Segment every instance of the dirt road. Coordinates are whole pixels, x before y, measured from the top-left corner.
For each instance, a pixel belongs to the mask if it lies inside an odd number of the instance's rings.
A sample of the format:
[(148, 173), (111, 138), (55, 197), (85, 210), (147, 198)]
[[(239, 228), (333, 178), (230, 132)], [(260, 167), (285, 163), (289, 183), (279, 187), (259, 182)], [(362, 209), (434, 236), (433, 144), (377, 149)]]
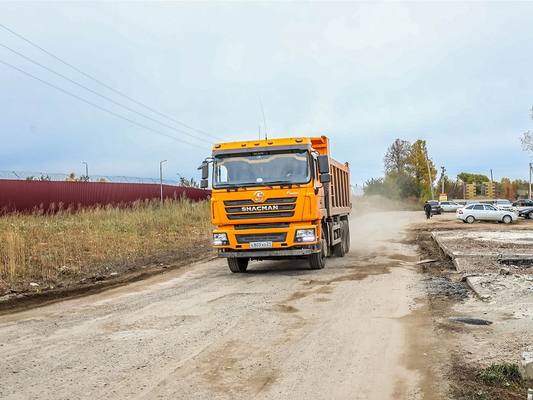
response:
[(330, 258), (325, 270), (309, 271), (306, 262), (252, 262), (250, 273), (238, 275), (229, 272), (223, 260), (215, 260), (195, 265), (99, 294), (61, 302), (36, 309), (0, 317), (0, 399), (386, 399), (443, 398), (435, 394), (436, 381), (431, 366), (431, 322), (426, 313), (421, 278), (413, 262), (418, 259), (414, 245), (401, 244), (402, 230), (411, 222), (419, 222), (423, 213), (392, 212), (368, 214), (351, 220), (352, 252), (344, 258)]

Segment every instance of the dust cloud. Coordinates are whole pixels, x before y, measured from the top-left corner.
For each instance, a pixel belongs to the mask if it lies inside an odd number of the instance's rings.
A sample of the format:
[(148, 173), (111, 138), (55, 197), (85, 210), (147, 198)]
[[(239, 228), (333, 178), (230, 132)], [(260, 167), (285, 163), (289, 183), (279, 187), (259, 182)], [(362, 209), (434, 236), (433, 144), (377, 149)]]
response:
[(390, 255), (392, 251), (400, 254), (407, 251), (402, 242), (405, 238), (405, 230), (411, 224), (420, 222), (424, 220), (424, 215), (422, 211), (409, 211), (411, 212), (400, 211), (403, 205), (378, 196), (370, 197), (356, 197), (352, 200), (353, 208), (350, 220), (351, 251), (358, 255), (374, 255), (378, 253), (385, 255), (384, 252)]

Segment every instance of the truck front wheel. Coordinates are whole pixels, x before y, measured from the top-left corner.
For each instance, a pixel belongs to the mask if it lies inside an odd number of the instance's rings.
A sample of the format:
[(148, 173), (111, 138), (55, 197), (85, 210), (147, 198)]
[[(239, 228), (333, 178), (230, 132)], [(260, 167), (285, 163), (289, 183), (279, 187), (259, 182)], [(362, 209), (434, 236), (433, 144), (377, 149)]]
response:
[(309, 263), (310, 269), (323, 269), (325, 266), (326, 261), (325, 246), (326, 241), (323, 238), (321, 242), (321, 247), (320, 251), (316, 253), (312, 253), (312, 254), (308, 256)]
[(242, 273), (246, 272), (249, 261), (249, 259), (247, 258), (238, 258), (234, 257), (232, 258), (228, 258), (227, 260), (229, 268), (233, 273)]

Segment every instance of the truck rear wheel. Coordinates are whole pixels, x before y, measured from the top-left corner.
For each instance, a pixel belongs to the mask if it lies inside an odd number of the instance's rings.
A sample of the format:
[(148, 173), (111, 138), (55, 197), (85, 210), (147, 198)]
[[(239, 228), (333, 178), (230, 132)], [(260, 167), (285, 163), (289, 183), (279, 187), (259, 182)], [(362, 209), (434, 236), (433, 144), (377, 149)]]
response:
[(351, 241), (350, 236), (349, 221), (343, 221), (345, 225), (345, 241), (346, 239), (345, 252), (349, 254)]
[(249, 259), (247, 258), (238, 258), (234, 257), (232, 258), (228, 258), (227, 260), (229, 269), (230, 269), (232, 273), (242, 273), (246, 272), (249, 261)]
[(333, 251), (336, 257), (345, 257), (343, 256), (347, 253), (346, 246), (347, 242), (346, 241), (346, 225), (344, 221), (341, 221), (340, 236), (341, 234), (340, 242), (333, 247)]

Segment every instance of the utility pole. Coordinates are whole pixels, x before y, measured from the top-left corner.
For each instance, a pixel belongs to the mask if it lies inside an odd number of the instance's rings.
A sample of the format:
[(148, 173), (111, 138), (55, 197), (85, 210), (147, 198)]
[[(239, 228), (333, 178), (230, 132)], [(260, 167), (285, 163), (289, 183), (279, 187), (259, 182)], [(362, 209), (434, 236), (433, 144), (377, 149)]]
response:
[(493, 195), (493, 199), (494, 199), (496, 195), (493, 181), (493, 171), (494, 170), (490, 169), (490, 190), (491, 190)]
[(87, 180), (89, 180), (89, 176), (88, 163), (84, 161), (81, 163), (85, 165), (85, 176)]
[(444, 182), (445, 172), (446, 170), (444, 166), (441, 166), (441, 193), (444, 194), (445, 192), (445, 180)]
[[(531, 174), (533, 170), (533, 163), (529, 163), (529, 200), (532, 200), (531, 195), (532, 195), (531, 190)], [(533, 107), (532, 110), (531, 112), (533, 112)]]
[(160, 176), (160, 204), (162, 208), (164, 202), (163, 193), (163, 173), (162, 169), (163, 163), (167, 162), (167, 160), (163, 160), (159, 162)]

